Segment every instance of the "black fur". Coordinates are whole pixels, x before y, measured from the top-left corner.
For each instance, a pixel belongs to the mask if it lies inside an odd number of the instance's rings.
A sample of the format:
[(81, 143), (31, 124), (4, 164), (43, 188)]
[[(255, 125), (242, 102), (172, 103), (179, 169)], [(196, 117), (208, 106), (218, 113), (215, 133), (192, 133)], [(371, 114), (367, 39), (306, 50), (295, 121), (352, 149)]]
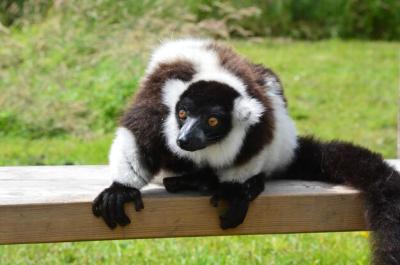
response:
[(210, 201), (213, 206), (217, 207), (220, 200), (225, 200), (228, 204), (228, 208), (224, 214), (220, 215), (220, 225), (222, 229), (234, 228), (243, 223), (247, 214), (248, 209), (250, 202), (256, 198), (264, 189), (265, 185), (265, 175), (261, 173), (249, 178), (246, 182), (242, 183), (223, 182), (219, 184), (215, 194), (211, 197)]
[(222, 229), (234, 228), (243, 223), (247, 213), (250, 202), (254, 200), (264, 189), (265, 185), (265, 175), (262, 173), (256, 175), (250, 178), (244, 183), (238, 183), (226, 182), (220, 183), (217, 176), (211, 170), (207, 169), (181, 176), (165, 178), (163, 181), (167, 191), (175, 193), (188, 190), (197, 191), (204, 193), (212, 192), (212, 196), (210, 202), (214, 207), (218, 206), (220, 200), (225, 200), (228, 204), (228, 209), (220, 217), (220, 225)]
[(214, 105), (222, 108), (227, 112), (231, 112), (233, 108), (233, 100), (239, 96), (238, 92), (231, 87), (225, 84), (219, 82), (213, 81), (199, 81), (190, 85), (180, 97), (180, 101), (185, 98), (189, 98), (193, 103), (192, 103), (195, 108), (191, 111), (202, 113), (202, 108), (205, 107)]
[(310, 137), (301, 137), (299, 140), (299, 146), (296, 151), (296, 157), (294, 161), (288, 169), (276, 176), (281, 178), (324, 181), (326, 182), (347, 184), (361, 190), (365, 195), (368, 220), (370, 228), (373, 232), (373, 243), (374, 247), (373, 264), (385, 265), (400, 264), (400, 174), (392, 167), (387, 164), (379, 154), (372, 152), (365, 148), (341, 141), (321, 142)]
[(154, 106), (150, 106), (143, 104), (136, 104), (129, 109), (123, 116), (121, 119), (120, 124), (131, 131), (135, 135), (136, 139), (141, 139), (138, 144), (140, 152), (138, 152), (140, 162), (153, 174), (156, 174), (160, 169), (162, 161), (162, 154), (165, 152), (160, 152), (160, 150), (165, 150), (164, 145), (165, 146), (163, 138), (161, 137), (162, 123), (163, 116), (165, 115), (166, 109), (165, 107)]
[(117, 182), (113, 182), (111, 186), (102, 191), (95, 199), (92, 205), (92, 210), (94, 215), (98, 217), (102, 217), (108, 226), (113, 230), (117, 225), (125, 226), (131, 222), (129, 218), (124, 211), (124, 204), (127, 202), (133, 202), (135, 206), (135, 210), (139, 211), (144, 208), (143, 202), (142, 200), (140, 191), (138, 189), (127, 187)]
[(186, 171), (195, 169), (193, 163), (184, 159), (178, 158), (169, 151), (166, 147), (165, 140), (162, 134), (162, 124), (169, 112), (168, 108), (161, 103), (161, 89), (167, 79), (178, 79), (184, 81), (190, 81), (196, 72), (193, 65), (190, 62), (182, 60), (178, 60), (173, 62), (160, 64), (155, 71), (142, 80), (141, 86), (133, 101), (129, 108), (125, 111), (120, 120), (119, 125), (128, 129), (134, 134), (135, 138), (140, 140), (138, 144), (140, 151), (138, 154), (141, 162), (151, 173), (156, 174), (162, 167), (174, 171)]
[(205, 168), (192, 173), (174, 177), (168, 177), (163, 179), (163, 183), (167, 191), (173, 193), (184, 191), (198, 191), (205, 194), (209, 194), (210, 192), (215, 191), (219, 184), (218, 180), (218, 176), (209, 168)]
[(138, 153), (139, 159), (143, 166), (153, 174), (157, 174), (161, 168), (163, 168), (175, 172), (188, 172), (196, 169), (195, 165), (189, 160), (178, 157), (166, 148), (165, 139), (162, 135), (162, 125), (167, 111), (164, 106), (154, 106), (150, 105), (136, 104), (131, 107), (123, 116), (120, 122), (120, 125), (128, 129), (134, 134), (136, 139), (139, 139), (138, 144), (139, 151)]

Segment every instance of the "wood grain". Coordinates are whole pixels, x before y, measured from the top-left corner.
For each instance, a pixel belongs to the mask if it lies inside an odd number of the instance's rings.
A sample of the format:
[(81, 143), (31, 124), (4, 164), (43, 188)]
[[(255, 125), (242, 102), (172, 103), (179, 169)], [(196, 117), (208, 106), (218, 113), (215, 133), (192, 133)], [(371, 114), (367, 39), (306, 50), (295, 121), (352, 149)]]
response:
[[(109, 230), (101, 219), (95, 218), (91, 212), (91, 203), (95, 196), (109, 184), (107, 166), (45, 166), (41, 167), (4, 167), (0, 169), (0, 244), (73, 241), (140, 238), (224, 235), (282, 233), (366, 230), (361, 193), (348, 187), (317, 182), (291, 181), (275, 181), (267, 182), (265, 192), (252, 203), (244, 224), (235, 229), (221, 230), (218, 224), (218, 210), (210, 206), (208, 197), (191, 193), (181, 194), (167, 194), (163, 187), (152, 184), (143, 190), (145, 207), (141, 212), (134, 212), (132, 204), (125, 205), (133, 224), (126, 227)], [(398, 167), (400, 162), (392, 159), (391, 163)]]

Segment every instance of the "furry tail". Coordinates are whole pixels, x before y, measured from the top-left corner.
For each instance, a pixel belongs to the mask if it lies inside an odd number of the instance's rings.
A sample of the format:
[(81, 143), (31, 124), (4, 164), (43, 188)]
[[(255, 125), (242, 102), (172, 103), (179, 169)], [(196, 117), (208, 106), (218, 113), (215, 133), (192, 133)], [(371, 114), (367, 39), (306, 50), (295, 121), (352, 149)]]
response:
[(300, 137), (298, 146), (294, 162), (281, 177), (288, 179), (297, 179), (322, 181), (334, 183), (341, 183), (350, 185), (362, 191), (365, 195), (368, 218), (371, 230), (374, 231), (373, 236), (373, 264), (378, 265), (400, 264), (400, 174), (392, 167), (385, 162), (380, 154), (375, 153), (365, 148), (341, 141), (321, 142), (311, 137)]

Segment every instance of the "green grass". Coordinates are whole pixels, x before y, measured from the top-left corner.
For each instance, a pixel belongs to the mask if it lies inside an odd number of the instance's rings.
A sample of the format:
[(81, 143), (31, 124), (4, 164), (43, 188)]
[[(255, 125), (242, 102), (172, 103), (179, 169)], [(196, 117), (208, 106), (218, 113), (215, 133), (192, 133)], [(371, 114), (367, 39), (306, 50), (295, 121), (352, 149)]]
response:
[(112, 135), (103, 135), (89, 139), (83, 139), (75, 137), (40, 138), (35, 140), (11, 137), (0, 138), (0, 151), (1, 157), (0, 162), (0, 166), (13, 165), (53, 165), (90, 164), (105, 164), (107, 157), (107, 153), (112, 139)]
[[(170, 35), (170, 31), (175, 30), (177, 36), (185, 33), (177, 20), (169, 14), (168, 8), (132, 5), (128, 7), (104, 0), (95, 2), (85, 1), (76, 9), (73, 1), (67, 2), (63, 8), (50, 10), (46, 18), (26, 21), (21, 28), (12, 28), (8, 34), (0, 34), (0, 129), (0, 165), (102, 164), (107, 162), (107, 152), (112, 139), (118, 115), (126, 105), (137, 86), (144, 69), (149, 50), (159, 38)], [(318, 42), (292, 41), (285, 39), (250, 41), (229, 41), (237, 50), (255, 62), (263, 63), (276, 71), (282, 79), (289, 102), (290, 113), (295, 119), (301, 134), (313, 134), (325, 139), (340, 138), (366, 146), (388, 158), (395, 158), (397, 98), (399, 63), (399, 43), (327, 40)], [(364, 233), (336, 233), (326, 234), (248, 236), (143, 240), (0, 246), (0, 264), (237, 264), (366, 264), (369, 256), (368, 241)], [(150, 14), (150, 20), (143, 18), (142, 13)]]
[(30, 264), (50, 264), (54, 265), (63, 264), (162, 264), (170, 265), (179, 264), (238, 264), (287, 265), (310, 264), (360, 265), (367, 264), (368, 258), (368, 244), (362, 233), (336, 233), (334, 234), (314, 234), (251, 236), (213, 237), (199, 238), (159, 239), (112, 241), (102, 242), (46, 244), (14, 246), (1, 246), (0, 251), (0, 264), (5, 265)]

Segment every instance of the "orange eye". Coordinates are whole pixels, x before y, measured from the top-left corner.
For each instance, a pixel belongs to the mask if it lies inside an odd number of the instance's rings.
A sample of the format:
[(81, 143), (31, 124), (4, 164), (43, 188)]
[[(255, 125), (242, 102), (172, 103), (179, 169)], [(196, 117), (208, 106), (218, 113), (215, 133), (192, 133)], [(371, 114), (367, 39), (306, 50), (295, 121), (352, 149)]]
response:
[(187, 113), (186, 115), (186, 111), (182, 110), (180, 110), (178, 114), (178, 117), (182, 120), (186, 119)]
[(208, 120), (208, 125), (212, 127), (216, 127), (214, 126), (218, 125), (219, 122), (217, 118), (213, 117), (210, 117)]

